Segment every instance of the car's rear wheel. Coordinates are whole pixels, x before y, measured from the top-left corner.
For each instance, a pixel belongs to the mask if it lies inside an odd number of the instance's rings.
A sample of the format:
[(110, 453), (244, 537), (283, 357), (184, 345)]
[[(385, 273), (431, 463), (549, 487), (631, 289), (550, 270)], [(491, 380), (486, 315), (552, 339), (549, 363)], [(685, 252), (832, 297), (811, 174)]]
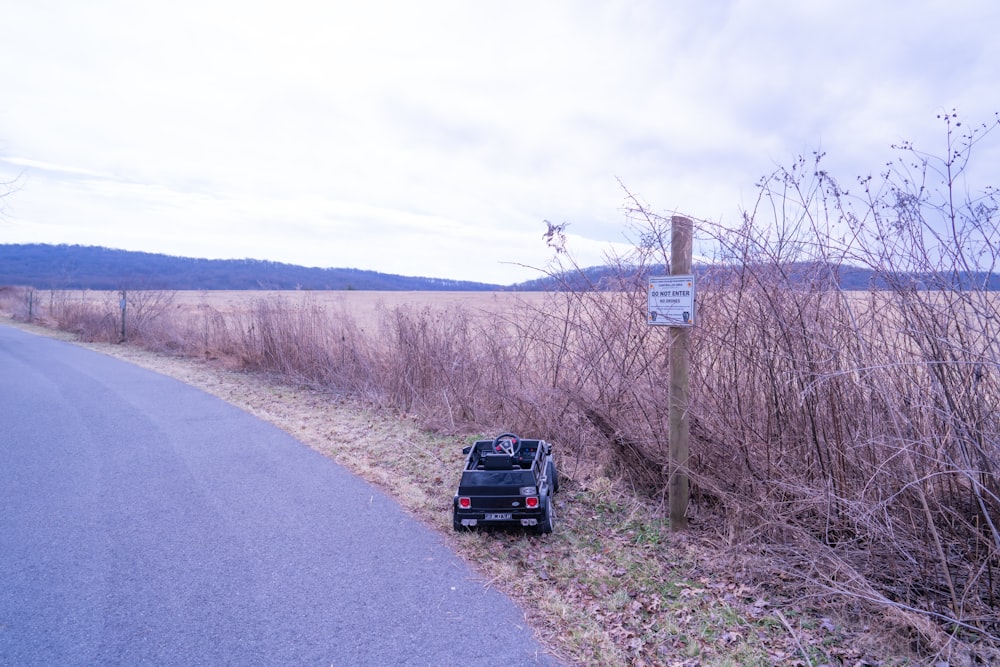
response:
[(538, 530), (539, 534), (549, 534), (553, 532), (555, 520), (554, 504), (550, 496), (545, 499), (545, 510), (542, 518), (538, 524)]
[(552, 492), (555, 493), (559, 491), (559, 482), (558, 473), (555, 464), (551, 459), (547, 463), (547, 475), (551, 483)]

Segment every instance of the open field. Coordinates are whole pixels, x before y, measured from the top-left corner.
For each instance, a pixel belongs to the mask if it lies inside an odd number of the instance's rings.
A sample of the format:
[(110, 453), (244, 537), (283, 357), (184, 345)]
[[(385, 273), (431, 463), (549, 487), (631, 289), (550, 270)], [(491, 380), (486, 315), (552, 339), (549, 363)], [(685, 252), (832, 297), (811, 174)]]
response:
[(543, 301), (547, 296), (543, 293), (490, 292), (441, 292), (435, 291), (415, 292), (367, 291), (352, 290), (332, 292), (305, 291), (293, 292), (245, 292), (233, 291), (211, 292), (176, 292), (175, 305), (185, 309), (207, 307), (214, 308), (222, 312), (248, 312), (250, 303), (258, 299), (281, 298), (294, 306), (305, 307), (316, 305), (335, 313), (342, 312), (349, 314), (363, 329), (374, 329), (378, 323), (378, 313), (402, 306), (440, 310), (457, 307), (467, 309), (472, 312), (501, 313), (517, 308), (520, 302), (535, 303)]
[[(346, 313), (355, 320), (360, 328), (371, 331), (378, 326), (378, 313), (404, 306), (441, 310), (456, 307), (484, 313), (501, 313), (516, 309), (522, 301), (531, 304), (543, 303), (548, 296), (544, 293), (522, 292), (448, 292), (444, 291), (406, 292), (345, 290), (341, 291), (258, 291), (199, 290), (195, 291), (172, 291), (164, 294), (172, 307), (184, 314), (191, 315), (209, 308), (224, 315), (248, 314), (254, 301), (279, 299), (296, 308), (320, 307), (334, 313)], [(99, 307), (109, 305), (116, 309), (121, 292), (93, 290), (36, 290), (36, 298), (43, 317), (60, 303), (67, 304), (76, 303)]]

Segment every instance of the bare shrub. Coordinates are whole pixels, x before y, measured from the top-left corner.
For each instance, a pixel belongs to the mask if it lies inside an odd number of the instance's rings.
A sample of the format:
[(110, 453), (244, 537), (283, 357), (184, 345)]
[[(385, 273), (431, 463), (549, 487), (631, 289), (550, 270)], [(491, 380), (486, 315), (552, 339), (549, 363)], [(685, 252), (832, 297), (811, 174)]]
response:
[(57, 328), (75, 334), (82, 340), (90, 342), (117, 342), (120, 337), (120, 321), (115, 308), (106, 303), (95, 303), (86, 292), (59, 291), (50, 293), (49, 315)]
[[(125, 318), (124, 329), (126, 337), (137, 339), (149, 348), (170, 350), (179, 347), (171, 320), (167, 316), (171, 313), (176, 297), (176, 292), (167, 290), (156, 290), (135, 289), (122, 291), (119, 296), (118, 313), (120, 318), (121, 299), (125, 299)], [(113, 309), (115, 304), (108, 304)]]
[[(127, 339), (154, 349), (170, 349), (177, 346), (171, 335), (176, 322), (169, 317), (176, 292), (155, 290), (127, 290), (123, 292), (102, 292), (53, 290), (43, 294), (34, 290), (29, 290), (29, 302), (31, 316), (52, 324), (58, 329), (74, 333), (82, 340), (93, 342), (123, 342), (123, 331)], [(125, 299), (125, 323), (122, 322), (122, 299)]]
[(387, 404), (404, 412), (412, 412), (422, 416), (425, 424), (453, 431), (475, 425), (494, 425), (509, 422), (516, 405), (524, 404), (526, 387), (521, 367), (527, 358), (524, 347), (525, 334), (532, 323), (508, 313), (474, 314), (460, 306), (441, 309), (403, 307), (380, 311), (379, 370), (379, 390)]
[(236, 335), (233, 322), (228, 319), (217, 309), (205, 304), (200, 304), (194, 313), (189, 315), (183, 323), (183, 332), (180, 337), (185, 343), (183, 350), (188, 354), (194, 356), (203, 356), (209, 358), (225, 358), (237, 356)]
[(0, 311), (5, 313), (12, 318), (30, 322), (38, 317), (41, 304), (39, 302), (39, 292), (32, 287), (0, 286)]
[(372, 382), (372, 364), (367, 344), (362, 333), (350, 317), (333, 318), (321, 307), (308, 304), (298, 308), (279, 298), (256, 299), (249, 314), (237, 316), (233, 332), (238, 338), (231, 345), (244, 367), (253, 370), (283, 374), (300, 381), (355, 391), (361, 394), (369, 393)]
[[(693, 351), (692, 396), (696, 456), (692, 464), (706, 501), (723, 503), (730, 540), (770, 548), (775, 555), (839, 562), (830, 572), (851, 573), (849, 577), (816, 577), (816, 583), (892, 609), (932, 640), (928, 623), (999, 642), (1000, 562), (998, 448), (997, 298), (987, 290), (998, 254), (995, 191), (959, 205), (960, 178), (977, 135), (952, 144), (954, 126), (948, 123), (950, 155), (939, 162), (904, 145), (905, 161), (884, 173), (879, 188), (863, 178), (861, 197), (852, 197), (821, 169), (821, 156), (763, 179), (758, 205), (737, 228), (703, 227), (715, 237), (721, 254), (700, 285), (700, 323)], [(868, 293), (844, 293), (839, 286), (839, 274), (859, 265), (871, 271), (872, 282)], [(942, 177), (940, 187), (931, 187), (930, 171)], [(643, 220), (662, 222), (640, 209)], [(916, 175), (902, 166), (919, 165)]]

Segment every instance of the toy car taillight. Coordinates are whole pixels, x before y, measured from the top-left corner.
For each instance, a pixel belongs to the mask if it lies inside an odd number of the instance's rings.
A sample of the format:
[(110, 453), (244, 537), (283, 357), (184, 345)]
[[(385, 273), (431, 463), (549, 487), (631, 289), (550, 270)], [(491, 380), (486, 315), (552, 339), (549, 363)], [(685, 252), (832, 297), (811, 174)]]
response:
[(532, 496), (525, 499), (525, 507), (532, 509), (539, 507), (539, 498), (536, 496)]
[(459, 501), (459, 507), (464, 508), (462, 509), (467, 509), (471, 508), (471, 498), (467, 497), (460, 497), (458, 503)]

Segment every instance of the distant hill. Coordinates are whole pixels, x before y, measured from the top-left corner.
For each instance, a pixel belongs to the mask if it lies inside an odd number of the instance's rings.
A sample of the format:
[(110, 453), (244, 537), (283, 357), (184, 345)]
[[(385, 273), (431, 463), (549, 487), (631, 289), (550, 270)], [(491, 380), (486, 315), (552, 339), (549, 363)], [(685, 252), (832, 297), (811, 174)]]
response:
[[(649, 276), (666, 275), (670, 273), (664, 264), (646, 267), (643, 272), (626, 268), (601, 266), (584, 268), (557, 276), (547, 276), (518, 284), (517, 289), (524, 291), (555, 291), (564, 289), (583, 290), (590, 288), (605, 290), (621, 288), (624, 283), (634, 285), (636, 280), (644, 280)], [(831, 286), (833, 282), (829, 271), (821, 271), (813, 264), (801, 263), (787, 266), (787, 282), (794, 284), (817, 283), (817, 277)], [(868, 289), (873, 278), (870, 270), (852, 267), (840, 267), (837, 272), (840, 288), (847, 290), (861, 290)], [(721, 265), (701, 265), (693, 266), (692, 272), (700, 286), (705, 287), (733, 277), (734, 268)]]
[[(667, 274), (664, 266), (647, 267), (645, 273), (620, 267), (590, 267), (507, 286), (475, 282), (404, 276), (349, 268), (312, 268), (255, 259), (229, 260), (195, 259), (90, 246), (33, 244), (0, 244), (0, 285), (32, 286), (38, 289), (88, 289), (103, 290), (132, 289), (199, 290), (370, 290), (393, 291), (510, 291), (615, 290), (651, 275)], [(814, 263), (799, 263), (784, 267), (781, 281), (790, 284), (822, 283), (848, 290), (885, 289), (888, 278), (859, 267), (841, 266), (834, 271)], [(896, 277), (918, 289), (964, 288), (1000, 290), (1000, 274), (962, 273), (953, 275), (908, 275)], [(708, 288), (713, 282), (731, 277), (727, 272), (741, 269), (701, 265), (694, 268), (700, 288)]]
[[(949, 289), (1000, 291), (1000, 274), (981, 272), (959, 272), (951, 274), (880, 274), (866, 268), (844, 265), (833, 267), (811, 262), (785, 264), (781, 274), (772, 275), (775, 284), (803, 285), (825, 288), (837, 288), (848, 291), (889, 289), (891, 284), (930, 290)], [(648, 276), (665, 275), (669, 273), (663, 264), (646, 267), (644, 273), (626, 268), (602, 266), (583, 268), (556, 276), (547, 276), (518, 284), (512, 288), (521, 291), (551, 291), (596, 289), (601, 290), (619, 289), (626, 285), (632, 285)], [(694, 265), (692, 272), (695, 276), (700, 289), (709, 289), (714, 285), (725, 283), (747, 267), (736, 267), (716, 264), (710, 265)], [(774, 267), (748, 267), (764, 275)]]
[(136, 289), (197, 290), (379, 290), (402, 291), (498, 291), (512, 288), (492, 284), (395, 275), (349, 268), (312, 268), (255, 259), (231, 260), (197, 259), (80, 245), (0, 244), (0, 285), (21, 285), (44, 289), (93, 289), (97, 290)]

